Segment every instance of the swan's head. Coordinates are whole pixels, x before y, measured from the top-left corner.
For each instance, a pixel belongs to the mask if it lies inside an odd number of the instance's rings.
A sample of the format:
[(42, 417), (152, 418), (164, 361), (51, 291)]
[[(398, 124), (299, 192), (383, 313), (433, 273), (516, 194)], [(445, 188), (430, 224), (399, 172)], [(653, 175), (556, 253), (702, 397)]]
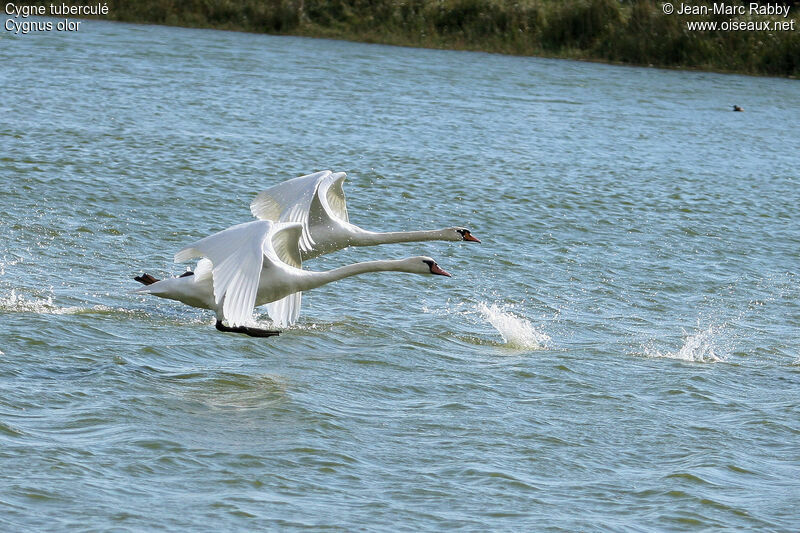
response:
[(455, 227), (445, 230), (452, 233), (452, 240), (458, 241), (481, 242), (480, 240), (472, 235), (469, 229), (461, 227)]
[(442, 269), (432, 258), (425, 256), (419, 256), (417, 257), (412, 257), (401, 261), (402, 265), (404, 271), (411, 273), (431, 275), (441, 275), (451, 277), (451, 274)]

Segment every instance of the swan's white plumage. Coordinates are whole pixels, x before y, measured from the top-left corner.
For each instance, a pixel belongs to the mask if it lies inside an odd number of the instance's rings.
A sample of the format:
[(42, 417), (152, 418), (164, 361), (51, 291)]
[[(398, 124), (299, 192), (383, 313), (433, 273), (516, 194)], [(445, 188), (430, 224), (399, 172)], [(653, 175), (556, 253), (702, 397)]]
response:
[(206, 258), (201, 258), (198, 262), (195, 268), (194, 273), (194, 279), (196, 283), (202, 282), (207, 278), (212, 278), (213, 264), (210, 260)]
[(303, 224), (303, 232), (300, 242), (301, 257), (306, 260), (351, 246), (369, 246), (383, 244), (440, 240), (445, 241), (480, 241), (472, 236), (467, 228), (455, 227), (432, 230), (385, 232), (368, 231), (350, 223), (343, 186), (347, 174), (340, 172), (323, 171), (288, 180), (272, 186), (258, 194), (251, 203), (251, 211), (256, 218), (278, 222), (297, 222)]
[[(198, 257), (204, 257), (212, 264), (211, 273), (213, 277), (214, 297), (215, 304), (222, 307), (222, 314), (229, 324), (236, 326), (245, 323), (251, 316), (256, 300), (261, 272), (265, 258), (275, 264), (284, 263), (297, 268), (301, 266), (297, 240), (302, 230), (300, 224), (278, 224), (267, 221), (255, 221), (237, 225), (200, 240), (178, 252), (175, 256), (176, 262), (183, 262)], [(288, 314), (289, 319), (294, 314), (295, 318), (300, 313), (298, 309)], [(207, 273), (208, 264), (202, 266)], [(204, 260), (197, 264), (199, 270)]]
[[(478, 240), (471, 237), (464, 237), (463, 232), (469, 233), (466, 229), (457, 227), (434, 230), (403, 232), (379, 233), (364, 230), (350, 223), (343, 186), (347, 173), (341, 172), (323, 171), (291, 179), (273, 186), (259, 193), (251, 203), (251, 212), (257, 219), (288, 223), (298, 223), (303, 226), (298, 241), (301, 258), (308, 259), (353, 245), (360, 246), (397, 242), (408, 242), (432, 240)], [(290, 324), (296, 320), (300, 310), (301, 296), (299, 292), (287, 296), (285, 301), (269, 303), (267, 309), (270, 317), (277, 323)]]
[(345, 222), (349, 222), (349, 218), (346, 206), (346, 199), (343, 188), (343, 183), (346, 177), (346, 173), (340, 172), (331, 175), (322, 180), (319, 187), (320, 192), (325, 194), (320, 195), (327, 200), (328, 211)]
[[(300, 208), (298, 212), (307, 212), (317, 187), (318, 181), (332, 173), (328, 171), (323, 171), (312, 174), (291, 179), (276, 185), (258, 194), (251, 204), (251, 211), (255, 217), (265, 220), (282, 221), (290, 220), (279, 220), (285, 216), (285, 211), (296, 206)], [(291, 220), (295, 222), (302, 222), (302, 220)]]
[[(283, 225), (284, 229), (273, 234), (272, 239), (272, 249), (281, 261), (291, 266), (299, 269), (302, 265), (299, 248), (299, 244), (302, 234), (302, 228), (300, 224), (293, 223)], [(266, 305), (268, 314), (274, 323), (282, 327), (294, 324), (298, 319), (301, 307), (302, 292), (295, 292), (275, 302), (271, 302)]]
[(343, 185), (347, 173), (339, 172), (324, 171), (291, 179), (276, 185), (258, 194), (251, 204), (251, 212), (257, 219), (281, 222), (295, 222), (303, 224), (303, 233), (299, 243), (302, 252), (311, 252), (316, 244), (311, 234), (310, 227), (312, 222), (326, 226), (332, 222), (349, 222)]
[[(302, 223), (302, 233), (298, 240), (300, 251), (309, 252), (314, 249), (315, 243), (310, 231), (311, 221), (328, 226), (335, 218), (348, 223), (349, 219), (346, 206), (346, 200), (342, 185), (347, 173), (339, 172), (324, 171), (295, 178), (274, 186), (258, 194), (251, 204), (251, 211), (254, 216), (262, 220)], [(267, 312), (272, 320), (281, 325), (292, 325), (298, 318), (301, 306), (302, 293), (296, 292), (283, 299), (267, 305)], [(296, 263), (286, 262), (299, 268), (299, 255)]]
[(267, 254), (272, 250), (279, 260), (295, 268), (301, 268), (302, 262), (298, 246), (302, 231), (302, 225), (293, 223), (291, 224), (282, 224), (274, 226), (276, 229), (271, 233), (269, 246), (264, 247), (264, 253)]
[(319, 180), (330, 174), (330, 171), (323, 171), (311, 175), (298, 177), (279, 184), (257, 195), (251, 204), (251, 211), (255, 217), (264, 220), (270, 220), (278, 222), (295, 222), (303, 224), (303, 232), (300, 242), (300, 248), (304, 250), (313, 248), (313, 243), (308, 228), (307, 217), (316, 193)]
[(299, 314), (302, 290), (307, 290), (351, 276), (371, 272), (391, 271), (450, 276), (429, 257), (420, 256), (397, 260), (372, 261), (352, 264), (324, 272), (302, 271), (298, 243), (303, 232), (300, 223), (284, 223), (258, 220), (231, 227), (196, 242), (175, 254), (176, 261), (184, 261), (201, 256), (194, 274), (155, 281), (136, 291), (179, 301), (191, 306), (215, 311), (218, 321), (226, 320), (233, 327), (240, 326), (248, 321), (256, 305), (269, 305), (275, 322), (284, 325), (295, 322)]
[(277, 326), (285, 327), (294, 324), (299, 317), (301, 306), (302, 292), (295, 292), (279, 300), (266, 304), (267, 311), (270, 317)]

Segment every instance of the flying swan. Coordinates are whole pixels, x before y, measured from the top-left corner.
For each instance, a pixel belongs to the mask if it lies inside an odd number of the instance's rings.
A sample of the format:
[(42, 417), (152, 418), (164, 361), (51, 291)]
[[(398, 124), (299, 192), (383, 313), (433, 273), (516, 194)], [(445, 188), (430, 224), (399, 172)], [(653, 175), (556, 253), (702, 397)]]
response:
[(263, 220), (258, 220), (233, 226), (189, 245), (175, 255), (175, 262), (182, 262), (201, 257), (194, 272), (187, 272), (179, 277), (159, 280), (148, 274), (133, 278), (146, 286), (135, 291), (182, 302), (193, 307), (213, 310), (216, 315), (216, 328), (221, 331), (241, 333), (257, 337), (278, 335), (279, 331), (243, 326), (252, 315), (254, 307), (280, 301), (287, 306), (284, 315), (294, 320), (298, 317), (300, 299), (296, 299), (297, 307), (289, 307), (296, 301), (284, 297), (297, 292), (309, 290), (351, 276), (371, 272), (395, 271), (421, 274), (451, 276), (428, 257), (420, 256), (403, 259), (361, 262), (322, 272), (302, 270), (299, 243), (303, 228), (300, 223), (279, 223)]
[(467, 229), (460, 226), (434, 230), (391, 232), (374, 232), (365, 230), (349, 222), (343, 185), (347, 173), (323, 171), (287, 180), (260, 192), (251, 203), (251, 212), (258, 219), (279, 222), (297, 222), (303, 224), (302, 235), (299, 242), (301, 256), (304, 261), (351, 246), (367, 246), (396, 243), (428, 241), (460, 241), (481, 242)]
[[(343, 188), (346, 172), (323, 171), (287, 180), (260, 192), (251, 203), (251, 212), (258, 219), (279, 222), (293, 222), (302, 224), (302, 233), (299, 240), (300, 254), (303, 261), (351, 246), (367, 246), (396, 243), (427, 241), (457, 241), (480, 242), (467, 228), (453, 227), (435, 230), (391, 232), (371, 232), (350, 223)], [(284, 299), (267, 305), (267, 312), (273, 321), (282, 325), (293, 324), (297, 315), (292, 316), (288, 310), (300, 310), (302, 291), (296, 291)]]

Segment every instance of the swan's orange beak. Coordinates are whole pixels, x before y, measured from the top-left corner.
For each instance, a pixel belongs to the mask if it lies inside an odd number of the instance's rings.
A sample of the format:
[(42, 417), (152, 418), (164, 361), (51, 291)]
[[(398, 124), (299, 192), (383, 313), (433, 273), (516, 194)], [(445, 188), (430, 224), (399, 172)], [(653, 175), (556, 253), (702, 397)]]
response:
[(430, 272), (433, 274), (441, 275), (449, 277), (452, 277), (450, 273), (447, 272), (441, 268), (435, 263), (433, 264), (432, 264), (430, 268)]
[(481, 241), (477, 238), (472, 235), (469, 231), (465, 231), (463, 235), (463, 240), (466, 241), (476, 242), (480, 243)]

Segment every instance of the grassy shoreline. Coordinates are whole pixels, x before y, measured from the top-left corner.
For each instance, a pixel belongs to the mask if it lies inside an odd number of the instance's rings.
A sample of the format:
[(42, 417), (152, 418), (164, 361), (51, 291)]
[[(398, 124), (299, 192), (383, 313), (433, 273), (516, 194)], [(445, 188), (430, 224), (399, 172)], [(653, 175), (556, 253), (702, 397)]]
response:
[[(733, 31), (688, 29), (687, 21), (702, 21), (715, 23), (792, 21), (800, 12), (800, 6), (792, 5), (787, 18), (747, 13), (733, 16), (713, 13), (713, 2), (698, 1), (691, 5), (710, 7), (707, 15), (664, 15), (662, 3), (648, 0), (333, 0), (146, 0), (132, 1), (112, 0), (109, 15), (101, 18), (119, 21), (327, 38), (405, 46), (476, 51), (604, 62), (620, 64), (790, 77), (800, 76), (800, 24), (795, 20), (795, 31)], [(728, 0), (727, 5), (749, 7), (750, 3)]]

